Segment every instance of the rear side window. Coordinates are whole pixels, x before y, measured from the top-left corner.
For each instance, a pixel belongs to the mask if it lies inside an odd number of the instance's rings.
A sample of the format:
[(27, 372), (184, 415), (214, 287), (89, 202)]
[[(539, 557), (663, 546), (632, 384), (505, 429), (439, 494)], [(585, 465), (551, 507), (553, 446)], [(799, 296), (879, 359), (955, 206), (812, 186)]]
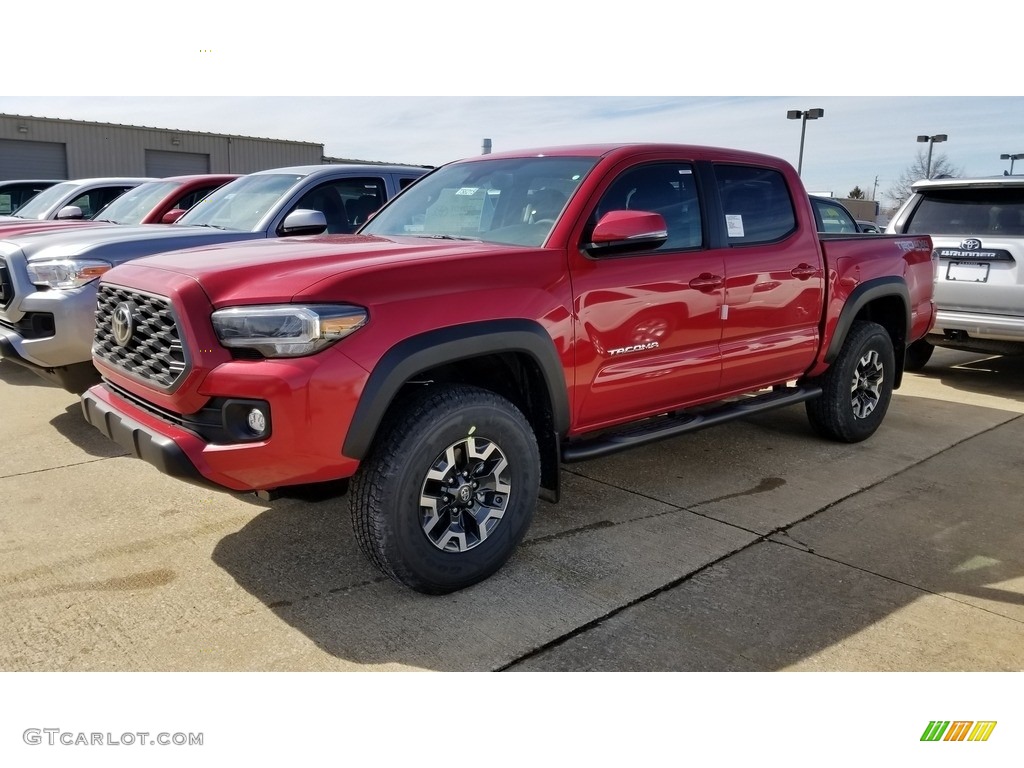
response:
[(939, 189), (926, 191), (907, 223), (906, 234), (958, 235), (1024, 235), (1024, 187), (1009, 187), (1005, 188)]
[(730, 246), (773, 242), (786, 236), (796, 229), (795, 210), (784, 178), (780, 172), (772, 169), (734, 165), (715, 165), (715, 172)]

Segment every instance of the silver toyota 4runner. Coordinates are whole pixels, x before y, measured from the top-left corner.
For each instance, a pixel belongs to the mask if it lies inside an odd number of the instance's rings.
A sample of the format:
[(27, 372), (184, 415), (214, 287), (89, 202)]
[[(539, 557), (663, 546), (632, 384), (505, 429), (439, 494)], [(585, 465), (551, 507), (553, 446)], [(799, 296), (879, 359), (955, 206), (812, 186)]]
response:
[(912, 186), (913, 193), (889, 224), (887, 232), (895, 234), (927, 234), (932, 236), (938, 263), (934, 296), (937, 312), (934, 326), (926, 338), (907, 349), (906, 370), (920, 370), (927, 362), (935, 346), (939, 346), (985, 354), (1024, 354), (1024, 176), (922, 180)]

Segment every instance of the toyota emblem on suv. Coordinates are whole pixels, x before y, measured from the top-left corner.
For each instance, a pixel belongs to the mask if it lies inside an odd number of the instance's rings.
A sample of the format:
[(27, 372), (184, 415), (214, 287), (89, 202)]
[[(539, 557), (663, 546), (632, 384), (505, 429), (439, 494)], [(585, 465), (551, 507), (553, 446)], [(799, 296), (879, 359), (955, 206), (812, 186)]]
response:
[(980, 249), (982, 245), (980, 240), (973, 238), (962, 240), (960, 248), (963, 250), (970, 251), (975, 251)]
[(128, 302), (121, 302), (115, 308), (112, 315), (111, 322), (113, 338), (116, 344), (121, 347), (126, 347), (130, 341), (134, 332), (134, 306)]

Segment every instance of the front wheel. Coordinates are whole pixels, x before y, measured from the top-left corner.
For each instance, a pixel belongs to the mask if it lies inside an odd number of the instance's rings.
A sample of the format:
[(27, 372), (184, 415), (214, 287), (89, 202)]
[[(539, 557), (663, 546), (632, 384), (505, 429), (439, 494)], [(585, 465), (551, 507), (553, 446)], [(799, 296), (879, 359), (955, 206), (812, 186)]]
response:
[(806, 410), (811, 424), (817, 433), (828, 438), (845, 442), (859, 442), (871, 436), (881, 424), (891, 399), (895, 374), (895, 358), (891, 339), (884, 328), (874, 322), (858, 322), (851, 329), (837, 358), (827, 372), (817, 380), (823, 390), (821, 397), (806, 402)]
[(536, 507), (540, 473), (539, 451), (534, 435), (525, 417), (511, 402), (491, 392), (474, 387), (440, 385), (420, 392), (391, 410), (350, 488), (350, 506), (356, 537), (365, 554), (383, 573), (415, 590), (431, 594), (445, 594), (479, 582), (500, 569), (524, 536)]

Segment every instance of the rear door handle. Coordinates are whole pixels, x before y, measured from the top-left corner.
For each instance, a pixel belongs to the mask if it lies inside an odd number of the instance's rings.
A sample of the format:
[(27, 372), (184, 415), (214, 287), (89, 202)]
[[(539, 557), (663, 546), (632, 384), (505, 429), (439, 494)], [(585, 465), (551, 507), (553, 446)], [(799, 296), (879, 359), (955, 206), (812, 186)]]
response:
[(791, 270), (791, 274), (798, 279), (807, 279), (816, 276), (818, 273), (818, 268), (805, 264), (801, 264)]
[(689, 282), (689, 286), (694, 289), (707, 292), (716, 289), (720, 288), (724, 285), (724, 281), (723, 277), (709, 273), (703, 273)]

